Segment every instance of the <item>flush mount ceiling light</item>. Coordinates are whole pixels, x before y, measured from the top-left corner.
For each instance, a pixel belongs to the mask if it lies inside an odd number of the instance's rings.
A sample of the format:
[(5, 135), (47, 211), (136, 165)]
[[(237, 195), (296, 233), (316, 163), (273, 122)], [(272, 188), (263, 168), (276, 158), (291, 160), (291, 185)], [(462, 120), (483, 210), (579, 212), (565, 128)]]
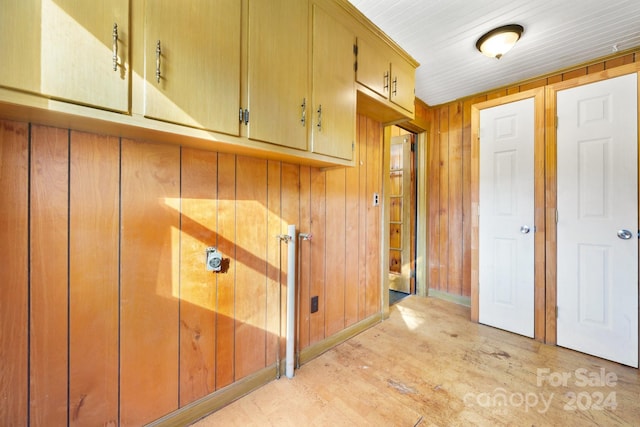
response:
[(511, 49), (520, 38), (524, 29), (521, 25), (513, 24), (496, 28), (488, 32), (478, 39), (476, 46), (480, 52), (489, 57), (500, 59), (505, 53)]

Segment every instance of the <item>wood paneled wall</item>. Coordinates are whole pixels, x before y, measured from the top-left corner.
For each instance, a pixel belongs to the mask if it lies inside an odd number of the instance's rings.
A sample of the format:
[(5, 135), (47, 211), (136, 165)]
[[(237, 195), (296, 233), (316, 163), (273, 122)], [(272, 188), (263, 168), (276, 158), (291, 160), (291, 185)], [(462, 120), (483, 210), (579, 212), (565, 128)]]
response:
[(551, 75), (546, 77), (442, 105), (416, 109), (416, 116), (430, 124), (427, 145), (427, 163), (428, 177), (428, 251), (429, 255), (428, 270), (429, 289), (449, 294), (453, 296), (467, 298), (471, 296), (471, 200), (470, 196), (471, 174), (471, 106), (476, 103), (531, 89), (620, 66), (640, 60), (640, 53), (632, 53), (623, 55), (600, 62)]
[[(300, 232), (313, 234), (311, 241), (299, 241), (300, 350), (323, 340), (353, 324), (381, 312), (380, 241), (380, 208), (371, 205), (373, 192), (382, 193), (382, 128), (378, 122), (359, 116), (356, 168), (326, 170), (272, 161), (8, 121), (0, 121), (0, 254), (3, 260), (0, 276), (0, 425), (143, 425), (251, 374), (274, 365), (278, 358), (280, 331), (286, 305), (286, 245), (277, 239), (289, 223), (297, 224)], [(222, 273), (205, 271), (205, 249), (215, 245), (224, 257)], [(310, 314), (310, 297), (319, 297), (319, 312)]]

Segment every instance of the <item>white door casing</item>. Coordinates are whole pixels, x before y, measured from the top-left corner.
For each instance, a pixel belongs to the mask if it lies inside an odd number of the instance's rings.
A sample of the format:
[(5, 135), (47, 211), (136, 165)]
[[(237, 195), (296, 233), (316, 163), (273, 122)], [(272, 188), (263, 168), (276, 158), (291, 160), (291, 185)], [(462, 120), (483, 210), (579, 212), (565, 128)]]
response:
[(534, 97), (480, 110), (480, 140), (479, 207), (479, 284), (478, 288), (479, 322), (530, 337), (534, 336), (534, 167), (534, 141), (535, 137), (534, 120)]
[[(557, 222), (557, 344), (562, 346), (628, 365), (638, 367), (638, 184), (637, 81), (634, 73), (557, 92)], [(629, 230), (630, 236), (626, 241), (618, 237), (618, 230)]]

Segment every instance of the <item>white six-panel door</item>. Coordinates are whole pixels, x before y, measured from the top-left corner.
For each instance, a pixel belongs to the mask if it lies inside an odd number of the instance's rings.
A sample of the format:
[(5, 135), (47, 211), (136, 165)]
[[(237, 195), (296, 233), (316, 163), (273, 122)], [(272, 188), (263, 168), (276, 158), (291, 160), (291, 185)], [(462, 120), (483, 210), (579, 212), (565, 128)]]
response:
[(534, 135), (534, 98), (530, 98), (481, 110), (480, 118), (479, 217), (479, 282), (478, 286), (479, 322), (530, 337), (534, 336)]
[(635, 73), (557, 92), (557, 181), (557, 307), (557, 341), (559, 345), (629, 365), (638, 367), (638, 227), (637, 78)]

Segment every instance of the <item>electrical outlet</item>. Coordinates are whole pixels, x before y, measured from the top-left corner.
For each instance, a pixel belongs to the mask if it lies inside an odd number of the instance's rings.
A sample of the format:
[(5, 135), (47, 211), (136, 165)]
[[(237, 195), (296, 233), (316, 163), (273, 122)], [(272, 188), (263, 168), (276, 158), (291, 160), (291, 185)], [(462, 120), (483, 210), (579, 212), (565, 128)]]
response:
[(311, 313), (316, 313), (319, 309), (319, 297), (317, 296), (313, 296), (311, 299)]
[(379, 206), (380, 204), (380, 197), (378, 193), (373, 193), (373, 206)]

